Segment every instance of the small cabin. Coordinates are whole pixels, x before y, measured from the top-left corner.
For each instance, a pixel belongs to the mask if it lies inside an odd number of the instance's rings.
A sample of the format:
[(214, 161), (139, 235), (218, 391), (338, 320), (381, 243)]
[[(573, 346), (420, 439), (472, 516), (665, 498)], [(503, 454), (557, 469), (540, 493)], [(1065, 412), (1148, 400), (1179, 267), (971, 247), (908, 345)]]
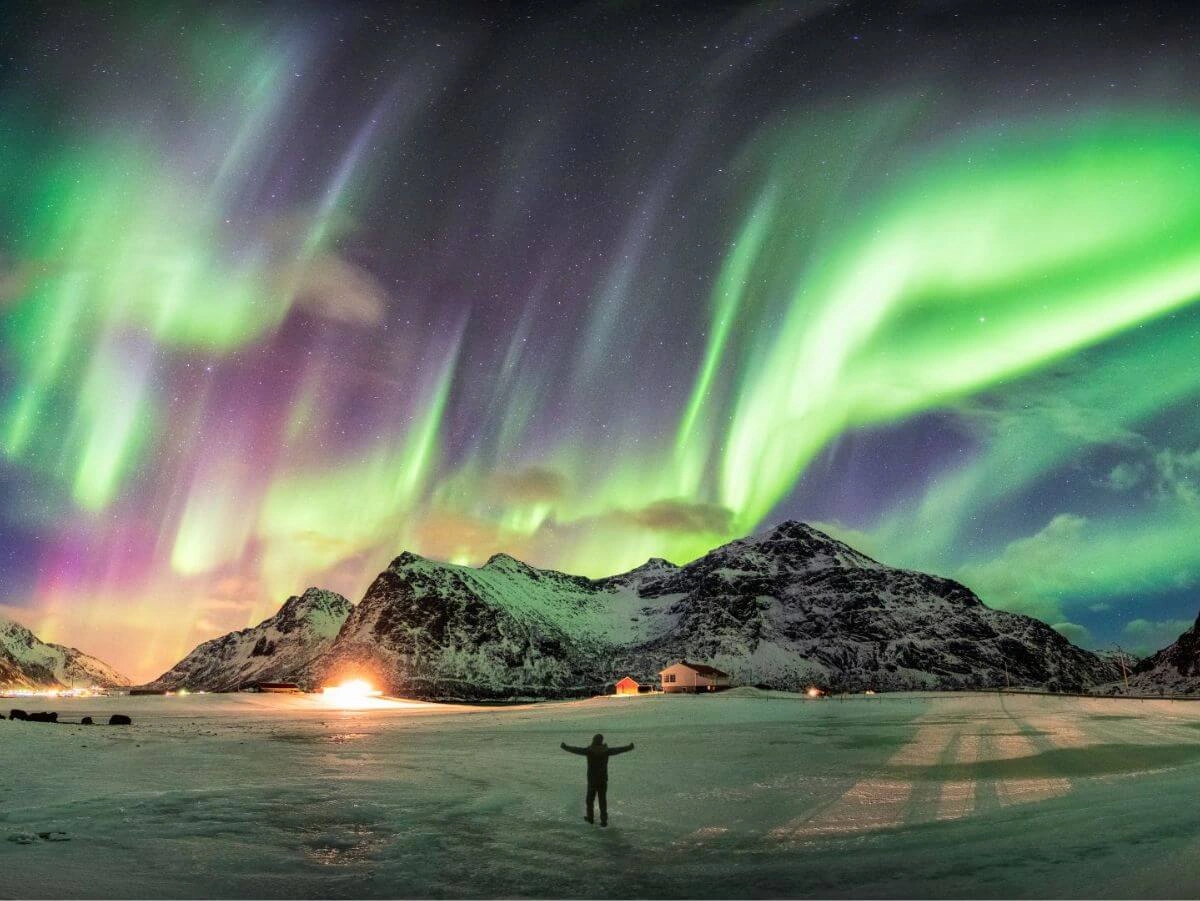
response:
[(691, 693), (721, 690), (730, 686), (730, 675), (712, 666), (684, 661), (680, 661), (660, 671), (662, 690), (667, 693)]
[(260, 682), (254, 683), (253, 690), (263, 693), (301, 693), (302, 689), (297, 683), (285, 682)]
[(628, 675), (616, 683), (614, 693), (619, 696), (624, 695), (635, 695), (639, 693), (640, 689), (640, 684)]

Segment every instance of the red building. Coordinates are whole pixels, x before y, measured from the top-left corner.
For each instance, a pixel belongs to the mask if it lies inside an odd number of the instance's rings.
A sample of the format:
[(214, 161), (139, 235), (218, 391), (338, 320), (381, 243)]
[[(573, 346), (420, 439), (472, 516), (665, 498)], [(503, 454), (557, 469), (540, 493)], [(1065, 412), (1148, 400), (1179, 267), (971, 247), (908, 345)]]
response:
[(635, 695), (639, 693), (640, 684), (631, 677), (627, 676), (617, 682), (615, 686), (615, 695)]

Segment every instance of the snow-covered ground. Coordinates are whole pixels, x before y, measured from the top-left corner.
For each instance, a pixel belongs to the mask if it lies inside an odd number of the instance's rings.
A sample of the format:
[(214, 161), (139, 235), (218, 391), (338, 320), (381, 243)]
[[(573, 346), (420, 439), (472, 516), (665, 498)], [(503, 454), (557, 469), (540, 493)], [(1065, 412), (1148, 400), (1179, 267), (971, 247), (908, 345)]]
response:
[[(753, 896), (1196, 896), (1200, 884), (1200, 703), (1001, 695), (894, 695), (818, 701), (739, 690), (715, 697), (649, 696), (501, 708), (374, 704), (363, 710), (332, 709), (322, 698), (255, 695), (0, 701), (4, 708), (57, 709), (63, 719), (125, 711), (135, 717), (133, 728), (0, 722), (0, 838), (62, 830), (70, 841), (0, 842), (0, 895), (11, 897)], [(559, 741), (584, 745), (596, 730), (637, 749), (610, 762), (610, 829), (583, 823), (584, 762), (559, 750)]]

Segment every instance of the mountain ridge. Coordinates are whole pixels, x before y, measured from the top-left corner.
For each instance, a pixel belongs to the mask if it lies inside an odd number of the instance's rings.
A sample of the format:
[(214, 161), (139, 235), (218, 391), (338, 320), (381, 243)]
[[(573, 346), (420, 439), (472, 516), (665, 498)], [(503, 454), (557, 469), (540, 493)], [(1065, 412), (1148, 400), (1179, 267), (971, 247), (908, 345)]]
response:
[(6, 617), (0, 616), (0, 687), (24, 689), (42, 689), (88, 687), (116, 688), (129, 686), (132, 681), (105, 662), (76, 648), (43, 641), (26, 627)]
[[(1128, 679), (1128, 690), (1133, 693), (1194, 694), (1200, 692), (1200, 614), (1193, 625), (1182, 633), (1176, 641), (1134, 665)], [(1123, 683), (1119, 683), (1113, 690), (1124, 691)]]
[[(952, 580), (916, 571), (891, 568), (804, 523), (787, 521), (757, 534), (729, 542), (682, 566), (655, 557), (627, 572), (596, 579), (534, 567), (507, 554), (495, 554), (478, 567), (437, 562), (405, 550), (374, 578), (358, 605), (349, 605), (338, 633), (308, 657), (272, 671), (275, 679), (315, 684), (363, 675), (391, 693), (434, 699), (562, 697), (594, 693), (626, 673), (647, 681), (675, 658), (705, 660), (731, 672), (739, 682), (796, 690), (815, 682), (835, 689), (976, 688), (1023, 684), (1070, 690), (1112, 679), (1112, 664), (1073, 645), (1043, 622), (987, 607), (970, 589)], [(181, 670), (184, 660), (156, 683), (212, 688), (233, 684), (226, 662), (214, 659)]]
[(227, 691), (258, 681), (295, 681), (305, 679), (308, 669), (336, 636), (352, 606), (344, 596), (321, 588), (311, 587), (301, 594), (289, 597), (275, 614), (256, 625), (202, 642), (169, 670), (148, 684), (150, 688), (168, 690), (182, 688)]

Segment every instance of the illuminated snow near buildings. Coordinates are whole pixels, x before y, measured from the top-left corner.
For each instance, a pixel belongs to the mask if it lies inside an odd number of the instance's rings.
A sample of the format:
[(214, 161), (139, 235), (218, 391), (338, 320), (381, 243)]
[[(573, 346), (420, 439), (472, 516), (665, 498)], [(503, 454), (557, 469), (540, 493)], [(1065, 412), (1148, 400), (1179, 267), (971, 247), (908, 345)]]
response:
[(154, 677), (201, 639), (258, 621), (312, 583), (359, 598), (369, 578), (400, 549), (475, 564), (499, 551), (574, 573), (608, 575), (660, 555), (678, 562), (785, 517), (815, 521), (883, 560), (960, 577), (992, 605), (1039, 615), (1082, 644), (1158, 648), (1193, 619), (1200, 552), (1199, 423), (1200, 133), (1189, 11), (1064, 12), (1005, 24), (918, 6), (888, 13), (857, 5), (628, 12), (596, 4), (521, 16), (467, 6), (433, 12), (303, 7), (11, 11), (0, 56), (0, 479), (3, 610), (49, 640), (80, 645), (135, 677)]

